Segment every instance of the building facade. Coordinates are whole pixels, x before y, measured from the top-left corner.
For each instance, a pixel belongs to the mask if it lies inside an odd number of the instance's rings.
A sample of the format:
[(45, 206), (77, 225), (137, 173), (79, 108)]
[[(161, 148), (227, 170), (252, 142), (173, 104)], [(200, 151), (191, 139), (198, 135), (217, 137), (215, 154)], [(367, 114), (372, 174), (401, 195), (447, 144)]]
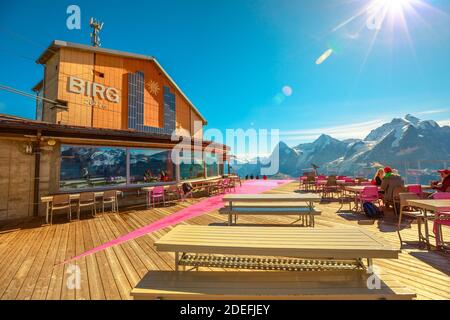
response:
[[(7, 191), (0, 195), (0, 220), (30, 217), (43, 214), (44, 209), (39, 203), (40, 197), (51, 194), (110, 189), (130, 190), (148, 186), (180, 183), (184, 181), (213, 178), (223, 175), (226, 170), (227, 147), (203, 141), (203, 128), (207, 121), (157, 61), (151, 57), (60, 41), (54, 41), (36, 62), (44, 66), (43, 80), (32, 89), (37, 93), (36, 121), (7, 116), (0, 116), (0, 167), (0, 188)], [(172, 149), (184, 141), (183, 158), (175, 160)]]

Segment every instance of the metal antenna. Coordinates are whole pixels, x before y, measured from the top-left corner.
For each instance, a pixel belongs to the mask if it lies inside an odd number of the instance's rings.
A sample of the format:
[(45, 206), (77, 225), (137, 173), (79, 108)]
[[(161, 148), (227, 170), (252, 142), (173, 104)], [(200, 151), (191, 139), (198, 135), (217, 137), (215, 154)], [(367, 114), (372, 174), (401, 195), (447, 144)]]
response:
[(101, 45), (99, 34), (103, 27), (104, 23), (96, 20), (92, 17), (90, 19), (90, 26), (93, 30), (94, 31), (90, 34), (91, 36), (91, 42), (92, 46), (96, 47), (100, 47)]

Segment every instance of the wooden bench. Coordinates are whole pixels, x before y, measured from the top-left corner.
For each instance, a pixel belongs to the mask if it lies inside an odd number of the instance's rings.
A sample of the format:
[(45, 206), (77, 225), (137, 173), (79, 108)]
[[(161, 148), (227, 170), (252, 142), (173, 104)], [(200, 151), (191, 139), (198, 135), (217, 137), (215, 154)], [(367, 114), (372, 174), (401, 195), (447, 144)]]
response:
[(416, 294), (403, 286), (389, 275), (381, 275), (379, 289), (370, 289), (367, 282), (371, 283), (370, 275), (364, 272), (342, 271), (333, 271), (317, 273), (293, 272), (185, 272), (163, 271), (150, 271), (131, 292), (131, 296), (136, 300), (277, 300), (410, 300), (415, 298)]
[(219, 213), (228, 215), (228, 224), (233, 226), (233, 216), (235, 225), (239, 215), (276, 215), (299, 216), (299, 219), (293, 223), (302, 220), (303, 224), (311, 227), (315, 227), (315, 219), (314, 217), (321, 214), (321, 212), (314, 209), (314, 203), (322, 201), (318, 195), (310, 194), (291, 194), (287, 195), (269, 194), (262, 194), (258, 195), (227, 195), (222, 199), (226, 203), (224, 208), (219, 210)]
[(219, 214), (228, 215), (228, 225), (230, 226), (237, 223), (238, 217), (240, 215), (268, 215), (299, 216), (299, 219), (293, 222), (292, 224), (302, 220), (303, 225), (311, 227), (315, 227), (315, 216), (321, 215), (321, 212), (307, 207), (293, 206), (289, 206), (285, 207), (281, 206), (272, 206), (267, 207), (260, 204), (259, 205), (253, 206), (243, 205), (245, 206), (233, 206), (233, 211), (228, 207), (219, 210)]

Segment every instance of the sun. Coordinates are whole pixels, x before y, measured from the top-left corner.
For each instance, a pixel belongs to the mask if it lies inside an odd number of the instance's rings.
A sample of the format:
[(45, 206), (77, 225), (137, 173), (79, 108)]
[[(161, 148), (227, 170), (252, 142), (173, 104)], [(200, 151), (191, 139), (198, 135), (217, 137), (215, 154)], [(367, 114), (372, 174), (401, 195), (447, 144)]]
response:
[(421, 0), (373, 0), (369, 5), (368, 11), (370, 11), (380, 16), (385, 17), (389, 16), (393, 18), (399, 18), (403, 17), (406, 11), (410, 11), (414, 6), (414, 5)]

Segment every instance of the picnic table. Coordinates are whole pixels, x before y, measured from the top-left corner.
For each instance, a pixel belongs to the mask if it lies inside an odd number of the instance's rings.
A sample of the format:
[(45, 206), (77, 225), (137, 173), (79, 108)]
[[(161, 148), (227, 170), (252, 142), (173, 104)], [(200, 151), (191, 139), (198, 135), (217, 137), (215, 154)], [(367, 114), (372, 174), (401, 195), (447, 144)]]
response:
[(226, 208), (220, 210), (219, 213), (228, 215), (228, 224), (232, 226), (234, 217), (235, 224), (239, 215), (297, 215), (302, 219), (304, 224), (306, 223), (310, 226), (314, 227), (314, 216), (321, 213), (315, 210), (314, 209), (314, 203), (317, 203), (321, 201), (321, 197), (316, 194), (302, 194), (294, 193), (290, 194), (231, 194), (223, 196), (223, 200), (226, 204)]
[[(419, 242), (425, 242), (428, 249), (432, 248), (431, 247), (429, 239), (430, 235), (428, 225), (428, 220), (434, 217), (435, 213), (441, 211), (450, 211), (450, 200), (445, 200), (423, 199), (414, 199), (410, 200), (406, 200), (409, 206), (417, 208), (421, 211), (421, 217), (424, 222), (425, 235), (422, 234), (419, 228)], [(427, 214), (430, 212), (432, 214)]]
[[(373, 258), (398, 259), (399, 248), (394, 248), (388, 243), (364, 230), (356, 228), (308, 229), (273, 227), (240, 227), (190, 226), (182, 225), (175, 228), (155, 243), (157, 251), (175, 253), (175, 269), (178, 270), (180, 265), (195, 264), (197, 260), (193, 258), (196, 257), (201, 260), (201, 254), (241, 256), (286, 257), (309, 259), (323, 259), (323, 263), (329, 262), (331, 267), (333, 261), (346, 261), (353, 266), (363, 267), (362, 260), (367, 258), (367, 264), (371, 267)], [(347, 264), (342, 263), (342, 268)]]
[[(368, 284), (373, 273), (363, 264), (362, 259), (367, 259), (367, 266), (372, 266), (372, 258), (389, 259), (397, 259), (399, 251), (375, 236), (363, 230), (355, 228), (315, 229), (307, 229), (268, 227), (222, 227), (181, 225), (175, 228), (155, 243), (158, 252), (175, 252), (175, 271), (150, 271), (130, 293), (136, 299), (293, 299), (297, 300), (310, 299), (412, 299), (416, 295), (392, 278), (386, 280), (384, 274), (378, 289), (372, 290)], [(261, 270), (259, 271), (198, 271), (199, 267)], [(191, 266), (198, 272), (180, 271), (179, 266)], [(260, 272), (268, 269), (272, 272)]]

